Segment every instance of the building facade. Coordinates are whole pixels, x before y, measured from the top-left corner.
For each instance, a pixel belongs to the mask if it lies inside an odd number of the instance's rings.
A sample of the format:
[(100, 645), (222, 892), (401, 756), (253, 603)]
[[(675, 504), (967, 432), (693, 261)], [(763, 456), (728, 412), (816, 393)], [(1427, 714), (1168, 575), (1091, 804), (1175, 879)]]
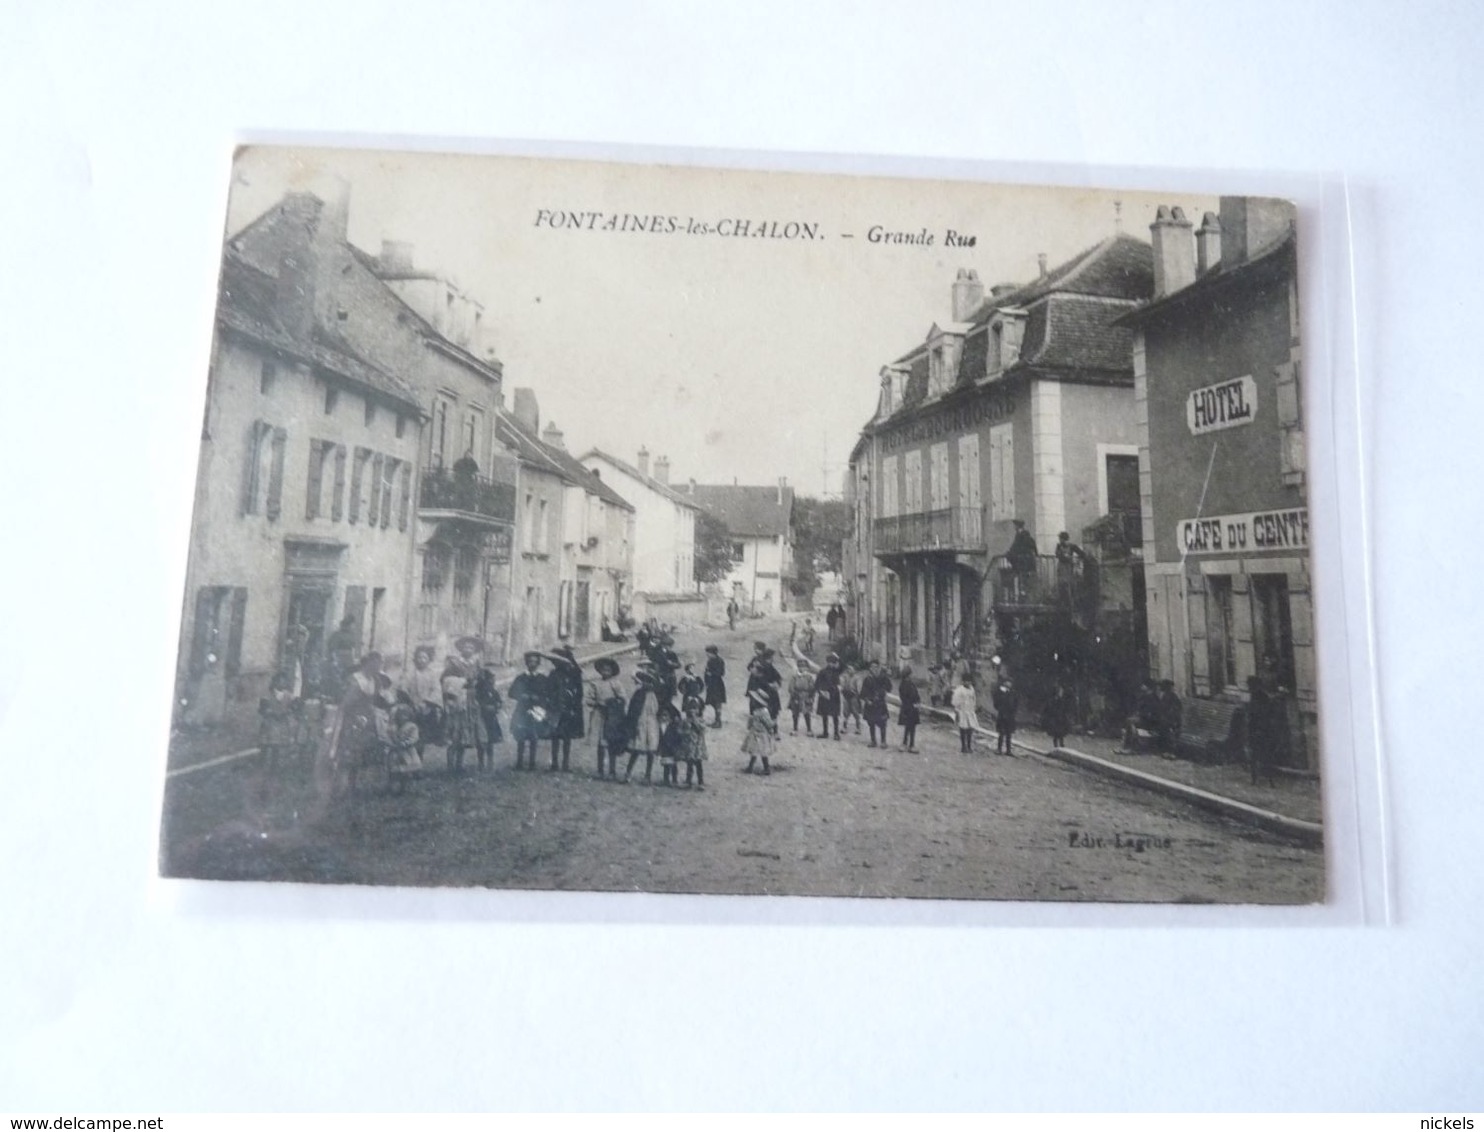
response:
[(367, 358), (349, 347), (335, 329), (349, 304), (341, 288), (347, 202), (297, 194), (281, 205), (293, 222), (283, 224), (283, 239), (232, 238), (226, 246), (203, 428), (178, 680), (179, 721), (198, 725), (251, 720), (273, 674), (283, 672), (306, 694), (314, 694), (327, 673), (327, 644), (336, 627), (347, 622), (361, 650), (379, 649), (395, 663), (405, 651), (414, 563), (415, 508), (424, 406), (410, 382), (385, 358)]
[[(1090, 671), (1102, 621), (1136, 619), (1143, 588), (1105, 586), (1097, 554), (1068, 568), (1052, 555), (1062, 531), (1082, 541), (1110, 526), (1137, 529), (1139, 504), (1130, 331), (1113, 323), (1152, 294), (1151, 246), (1119, 233), (1048, 272), (1024, 286), (1002, 284), (986, 291), (973, 270), (961, 270), (952, 288), (952, 321), (931, 328), (922, 343), (882, 369), (878, 409), (851, 457), (846, 487), (856, 513), (857, 537), (846, 551), (855, 571), (853, 616), (866, 639), (885, 655), (921, 664), (944, 660), (951, 654), (999, 654), (1030, 680), (1060, 678), (1051, 668), (1077, 661)], [(1008, 554), (1019, 523), (1036, 547), (1018, 568)]]
[(638, 616), (651, 606), (665, 606), (670, 620), (690, 620), (693, 612), (683, 608), (686, 604), (701, 605), (694, 571), (696, 518), (702, 508), (687, 496), (669, 485), (669, 462), (664, 456), (655, 461), (654, 474), (650, 475), (650, 453), (642, 448), (634, 465), (599, 449), (591, 449), (578, 458), (583, 467), (594, 473), (633, 507), (632, 586), (633, 605)]
[[(740, 609), (757, 614), (782, 613), (790, 608), (789, 584), (794, 580), (794, 491), (782, 478), (776, 486), (726, 485), (690, 485), (687, 495), (726, 526), (731, 543), (731, 570), (719, 584), (727, 599), (736, 601)], [(809, 608), (808, 599), (801, 599), (800, 607)]]
[(1283, 692), (1293, 715), (1289, 757), (1295, 769), (1318, 769), (1318, 718), (1303, 421), (1299, 316), (1293, 209), (1286, 201), (1222, 197), (1219, 215), (1206, 214), (1198, 233), (1178, 209), (1161, 209), (1153, 227), (1157, 290), (1152, 302), (1122, 320), (1134, 330), (1135, 394), (1139, 408), (1142, 511), (1150, 660), (1156, 678), (1173, 680), (1180, 695), (1232, 710), (1247, 702), (1250, 678), (1266, 679)]

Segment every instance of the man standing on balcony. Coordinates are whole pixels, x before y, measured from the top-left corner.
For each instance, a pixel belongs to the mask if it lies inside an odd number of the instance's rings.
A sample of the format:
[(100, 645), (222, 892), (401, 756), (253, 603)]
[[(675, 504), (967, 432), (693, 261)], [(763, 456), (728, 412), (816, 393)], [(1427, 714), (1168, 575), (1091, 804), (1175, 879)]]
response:
[(476, 511), (475, 491), (479, 469), (471, 448), (456, 461), (452, 468), (454, 486), (455, 506), (463, 510)]
[(1034, 576), (1038, 554), (1037, 544), (1022, 520), (1017, 519), (1013, 521), (1015, 532), (1011, 545), (1004, 556), (1012, 576), (1012, 592), (1017, 603), (1027, 599), (1029, 592), (1029, 577)]

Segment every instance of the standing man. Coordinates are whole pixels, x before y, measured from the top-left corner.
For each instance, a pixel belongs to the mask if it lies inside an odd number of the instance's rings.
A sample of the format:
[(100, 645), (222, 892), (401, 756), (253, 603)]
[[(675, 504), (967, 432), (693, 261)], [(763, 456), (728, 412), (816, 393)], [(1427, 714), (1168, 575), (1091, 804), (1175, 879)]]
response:
[(715, 718), (710, 726), (717, 728), (722, 727), (721, 712), (722, 707), (727, 701), (725, 678), (726, 667), (724, 660), (720, 657), (718, 647), (714, 645), (708, 645), (705, 650), (707, 654), (704, 671), (705, 693), (705, 705), (715, 710)]
[(739, 608), (735, 596), (729, 599), (726, 607), (729, 630), (735, 631)]
[(1016, 519), (1013, 522), (1015, 533), (1005, 557), (1013, 576), (1015, 601), (1025, 601), (1029, 595), (1029, 578), (1034, 575), (1038, 556), (1037, 544), (1022, 520)]

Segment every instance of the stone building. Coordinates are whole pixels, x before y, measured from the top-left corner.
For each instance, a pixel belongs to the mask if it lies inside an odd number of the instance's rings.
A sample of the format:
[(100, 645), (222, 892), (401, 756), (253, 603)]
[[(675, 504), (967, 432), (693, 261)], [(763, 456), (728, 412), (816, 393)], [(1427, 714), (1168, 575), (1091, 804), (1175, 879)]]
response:
[[(1104, 621), (1135, 622), (1143, 587), (1131, 584), (1137, 552), (1101, 536), (1106, 530), (1137, 531), (1139, 506), (1130, 331), (1114, 323), (1153, 293), (1151, 246), (1120, 232), (1048, 271), (1043, 255), (1039, 277), (1026, 285), (1000, 284), (986, 291), (975, 270), (960, 270), (951, 290), (951, 320), (931, 327), (924, 340), (881, 370), (878, 409), (851, 456), (846, 489), (856, 511), (858, 539), (850, 550), (855, 625), (880, 653), (920, 664), (942, 660), (952, 652), (1000, 652), (1026, 675), (1052, 679), (1051, 668), (1091, 649)], [(1064, 567), (1052, 555), (1062, 531), (1076, 540), (1097, 539), (1086, 564)], [(1033, 538), (1037, 552), (1016, 569), (1007, 557), (1018, 521)], [(1100, 546), (1106, 540), (1110, 570), (1103, 576)], [(1104, 585), (1123, 570), (1122, 585)]]
[[(731, 541), (731, 569), (720, 585), (727, 598), (736, 601), (743, 610), (756, 613), (781, 613), (790, 607), (788, 586), (794, 580), (794, 490), (781, 478), (776, 486), (690, 484), (687, 495), (726, 525)], [(810, 608), (807, 599), (802, 599), (801, 608)]]
[(1218, 215), (1206, 213), (1198, 232), (1178, 208), (1161, 208), (1153, 226), (1155, 290), (1153, 300), (1119, 321), (1134, 331), (1133, 358), (1138, 411), (1143, 554), (1147, 589), (1149, 655), (1154, 676), (1174, 681), (1180, 694), (1202, 703), (1217, 732), (1247, 699), (1248, 678), (1265, 676), (1287, 691), (1295, 718), (1290, 758), (1295, 768), (1318, 768), (1318, 721), (1293, 206), (1282, 201), (1224, 196)]
[(345, 237), (348, 201), (295, 194), (226, 243), (202, 437), (178, 679), (179, 719), (187, 723), (244, 722), (252, 718), (274, 672), (289, 673), (310, 693), (325, 675), (327, 640), (338, 625), (347, 621), (360, 649), (379, 649), (395, 664), (405, 650), (414, 564), (415, 502), (424, 405), (395, 356), (354, 348), (343, 333), (352, 310), (360, 311), (343, 290), (343, 269), (352, 259)]
[(642, 447), (635, 465), (596, 448), (579, 457), (580, 464), (598, 476), (634, 507), (631, 609), (637, 619), (653, 616), (672, 622), (698, 622), (706, 611), (694, 575), (696, 518), (702, 507), (669, 484), (669, 460), (662, 456), (655, 461), (653, 476), (650, 472), (650, 452)]

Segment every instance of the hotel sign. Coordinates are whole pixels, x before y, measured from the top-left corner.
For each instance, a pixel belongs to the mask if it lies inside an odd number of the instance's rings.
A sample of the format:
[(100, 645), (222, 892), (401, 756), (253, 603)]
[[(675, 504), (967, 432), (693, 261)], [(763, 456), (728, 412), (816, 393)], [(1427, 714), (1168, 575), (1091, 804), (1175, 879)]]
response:
[(1187, 424), (1192, 434), (1196, 435), (1251, 423), (1257, 408), (1256, 384), (1251, 376), (1243, 377), (1193, 390), (1187, 397)]
[(1309, 544), (1307, 508), (1181, 520), (1177, 525), (1176, 538), (1178, 547), (1184, 555), (1251, 552), (1256, 551), (1307, 551)]

